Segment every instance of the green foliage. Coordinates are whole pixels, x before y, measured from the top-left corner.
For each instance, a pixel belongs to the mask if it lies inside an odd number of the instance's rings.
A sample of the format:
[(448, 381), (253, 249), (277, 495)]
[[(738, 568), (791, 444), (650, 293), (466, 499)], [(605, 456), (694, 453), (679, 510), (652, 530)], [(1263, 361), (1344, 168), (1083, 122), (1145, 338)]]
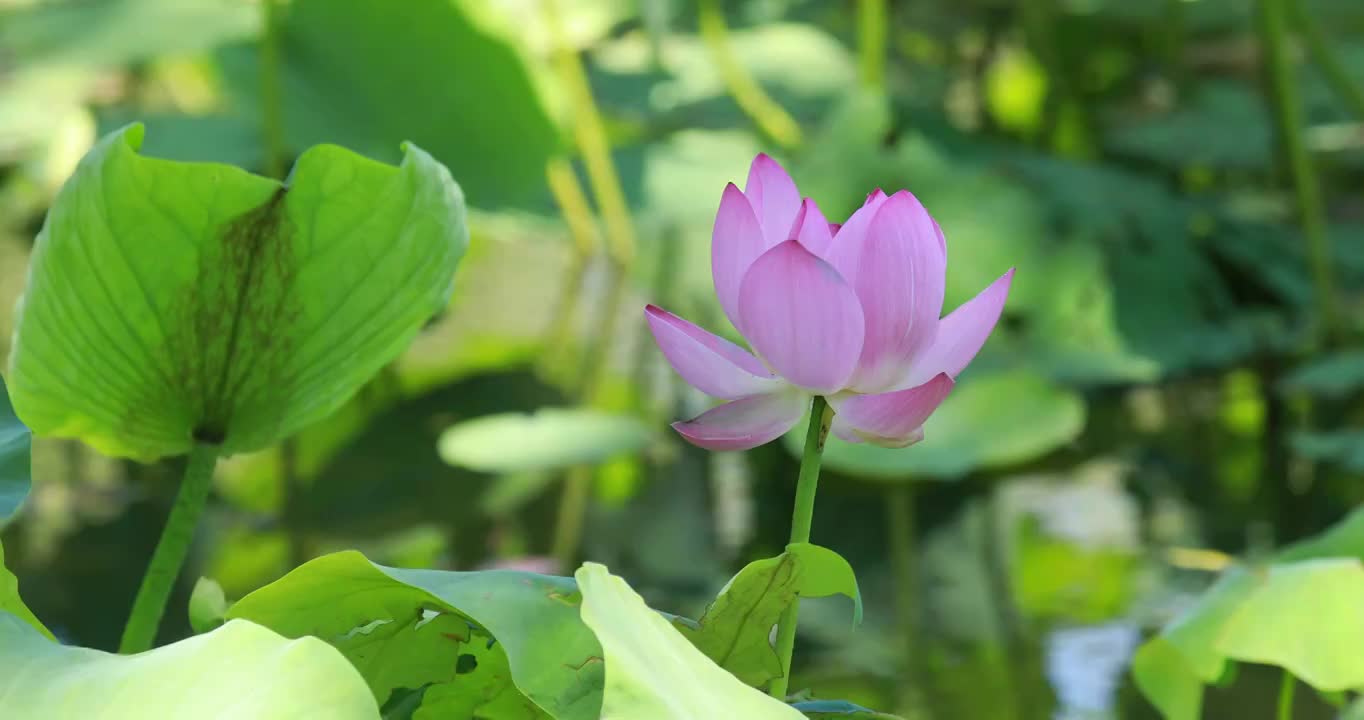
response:
[(1294, 450), (1305, 457), (1316, 461), (1335, 463), (1341, 467), (1354, 472), (1364, 471), (1364, 430), (1341, 429), (1327, 432), (1300, 431), (1292, 435), (1290, 441)]
[(30, 433), (14, 414), (3, 378), (0, 378), (0, 527), (14, 517), (28, 495), (31, 484)]
[(228, 609), (228, 605), (223, 588), (218, 582), (210, 578), (201, 577), (196, 582), (190, 597), (188, 611), (191, 626), (196, 633), (205, 633), (223, 624)]
[[(286, 141), (296, 150), (320, 143), (337, 143), (388, 162), (401, 141), (411, 141), (423, 147), (460, 178), (472, 204), (482, 207), (524, 203), (543, 181), (545, 162), (560, 142), (521, 57), (506, 40), (481, 27), (460, 3), (447, 0), (408, 0), (397, 13), (385, 3), (362, 0), (298, 0), (289, 4), (282, 31), (284, 121)], [(260, 60), (252, 47), (243, 47), (224, 53), (224, 68), (229, 87), (249, 117), (258, 117)]]
[[(347, 551), (317, 558), (297, 568), (283, 578), (244, 597), (229, 610), (228, 618), (247, 618), (290, 637), (315, 634), (336, 646), (358, 669), (382, 704), (395, 690), (428, 687), (426, 700), (453, 707), (534, 706), (560, 720), (595, 719), (601, 704), (602, 670), (600, 646), (578, 617), (579, 596), (572, 580), (516, 571), (453, 572), (397, 569), (374, 565), (357, 552)], [(459, 673), (461, 655), (472, 655), (477, 665), (471, 672)]]
[(1258, 168), (1268, 165), (1272, 146), (1270, 120), (1263, 111), (1262, 101), (1246, 85), (1209, 82), (1199, 89), (1188, 103), (1165, 115), (1134, 120), (1109, 132), (1106, 142), (1116, 152), (1138, 155), (1177, 168), (1199, 165), (1238, 168)]
[(524, 473), (562, 468), (583, 464), (595, 464), (643, 448), (651, 438), (652, 432), (635, 418), (581, 408), (542, 408), (531, 414), (509, 413), (477, 418), (456, 424), (442, 434), (439, 443), (440, 456), (448, 463), (477, 471), (499, 473)]
[[(890, 482), (901, 482), (921, 478), (953, 479), (973, 471), (1019, 463), (1036, 458), (1073, 440), (1083, 428), (1085, 415), (1084, 401), (1073, 391), (1055, 385), (1027, 370), (976, 376), (961, 383), (925, 424), (925, 440), (906, 450), (888, 449), (865, 444), (851, 444), (830, 436), (823, 461), (827, 468), (861, 477)], [(783, 438), (789, 450), (800, 452), (795, 430)]]
[(399, 352), (450, 296), (454, 269), (467, 240), (461, 194), (447, 172), (426, 154), (410, 145), (400, 168), (379, 164), (334, 146), (318, 146), (300, 157), (287, 185), (221, 165), (170, 162), (138, 156), (142, 127), (136, 125), (102, 139), (58, 195), (37, 242), (11, 356), (10, 391), (17, 413), (39, 434), (79, 437), (107, 453), (147, 459), (186, 452), (196, 438), (222, 444), (224, 454), (262, 448), (331, 413)]
[(811, 700), (792, 704), (795, 708), (799, 710), (808, 718), (831, 720), (836, 720), (840, 718), (860, 718), (864, 720), (898, 720), (896, 716), (878, 712), (847, 701), (823, 700)]
[(631, 720), (638, 718), (669, 720), (730, 717), (751, 720), (794, 720), (803, 717), (798, 711), (739, 681), (692, 646), (665, 618), (651, 610), (623, 579), (610, 574), (604, 566), (588, 563), (574, 575), (582, 591), (582, 620), (593, 630), (602, 646), (601, 658), (607, 667), (601, 714), (602, 720)]
[(855, 620), (860, 623), (862, 611), (861, 599), (851, 566), (841, 556), (826, 548), (806, 543), (791, 544), (783, 555), (751, 562), (730, 580), (696, 623), (680, 620), (676, 626), (702, 653), (746, 684), (759, 688), (782, 673), (781, 663), (770, 641), (772, 630), (783, 612), (797, 597), (813, 598), (842, 594), (854, 600)]
[(148, 59), (167, 54), (186, 53), (213, 47), (223, 42), (249, 37), (257, 28), (258, 12), (251, 6), (217, 0), (181, 0), (175, 3), (166, 3), (159, 0), (91, 0), (87, 2), (49, 2), (27, 3), (0, 9), (0, 48), (11, 62), (21, 66), (30, 63), (67, 64), (114, 64)]
[(40, 633), (50, 639), (54, 638), (51, 633), (24, 603), (19, 594), (18, 579), (4, 566), (4, 557), (3, 546), (0, 546), (0, 619), (7, 618), (16, 618), (25, 622)]
[(1195, 720), (1201, 715), (1202, 685), (1218, 683), (1232, 671), (1234, 661), (1278, 665), (1315, 688), (1329, 693), (1364, 686), (1364, 660), (1356, 650), (1364, 640), (1364, 622), (1357, 610), (1364, 602), (1364, 542), (1364, 513), (1357, 512), (1323, 535), (1283, 550), (1267, 567), (1232, 567), (1192, 607), (1138, 651), (1132, 668), (1139, 687), (1169, 720)]
[(1133, 553), (1109, 548), (1090, 548), (1047, 536), (1032, 523), (1024, 523), (1014, 541), (1013, 573), (1013, 593), (1020, 608), (1030, 616), (1049, 619), (1065, 619), (1072, 622), (1101, 622), (1119, 616), (1128, 606), (1136, 593), (1135, 574), (1140, 559)]
[(351, 720), (378, 720), (378, 709), (359, 675), (333, 648), (314, 638), (288, 640), (252, 623), (237, 620), (209, 633), (134, 656), (122, 656), (56, 644), (12, 614), (0, 613), (0, 695), (4, 696), (6, 714), (15, 717), (77, 717), (109, 720), (184, 717), (246, 717), (275, 720), (312, 716)]

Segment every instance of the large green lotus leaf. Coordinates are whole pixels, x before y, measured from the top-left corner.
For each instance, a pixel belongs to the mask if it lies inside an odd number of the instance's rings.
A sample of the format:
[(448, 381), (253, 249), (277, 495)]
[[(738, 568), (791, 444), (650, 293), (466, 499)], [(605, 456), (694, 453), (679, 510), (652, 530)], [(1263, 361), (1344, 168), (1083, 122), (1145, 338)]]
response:
[(462, 195), (445, 168), (411, 144), (399, 168), (381, 164), (334, 146), (318, 146), (301, 155), (286, 185), (224, 165), (174, 162), (139, 156), (142, 128), (134, 124), (99, 141), (58, 195), (35, 245), (26, 295), (20, 306), (11, 358), (10, 391), (17, 413), (38, 434), (79, 437), (107, 453), (146, 459), (186, 452), (195, 440), (221, 443), (225, 454), (261, 448), (331, 413), (402, 349), (449, 298), (455, 268), (467, 242)]
[(533, 413), (506, 413), (472, 419), (457, 424), (444, 431), (439, 442), (440, 456), (449, 464), (483, 472), (519, 473), (567, 467), (587, 463), (599, 463), (619, 455), (639, 450), (647, 444), (653, 433), (635, 418), (582, 408), (542, 408)]
[(313, 638), (287, 640), (259, 626), (239, 619), (209, 633), (129, 657), (56, 644), (13, 615), (0, 612), (0, 693), (7, 718), (88, 718), (92, 720), (142, 720), (164, 718), (291, 720), (306, 718), (334, 720), (379, 720), (379, 710), (365, 683), (345, 659), (331, 647)]
[(0, 377), (0, 527), (9, 521), (17, 512), (27, 496), (31, 485), (31, 439), (29, 431), (16, 417), (10, 403), (4, 380)]
[(1217, 647), (1229, 657), (1246, 662), (1280, 665), (1319, 691), (1342, 691), (1364, 686), (1364, 656), (1358, 652), (1364, 645), (1364, 614), (1358, 610), (1364, 606), (1364, 567), (1356, 558), (1325, 558), (1271, 567), (1259, 587), (1245, 599), (1224, 629)]
[(748, 685), (758, 687), (781, 675), (781, 663), (770, 641), (772, 630), (787, 607), (798, 597), (814, 598), (842, 594), (854, 600), (856, 607), (855, 620), (861, 620), (861, 600), (851, 565), (833, 550), (806, 543), (791, 544), (782, 555), (751, 562), (729, 581), (697, 622), (677, 621), (677, 627), (702, 653)]
[[(246, 596), (229, 610), (228, 617), (249, 619), (290, 637), (314, 635), (333, 643), (360, 671), (382, 703), (398, 688), (417, 688), (431, 683), (431, 699), (446, 705), (469, 704), (471, 696), (483, 703), (531, 702), (554, 717), (566, 720), (594, 720), (601, 705), (601, 647), (578, 616), (578, 590), (571, 579), (507, 570), (457, 572), (387, 568), (373, 564), (358, 552), (348, 551), (316, 558), (291, 572), (283, 578)], [(484, 652), (506, 656), (484, 659), (473, 673), (458, 673), (460, 655)], [(509, 667), (514, 688), (496, 684), (498, 667)]]
[(1236, 566), (1224, 574), (1197, 603), (1139, 649), (1132, 665), (1138, 687), (1169, 720), (1194, 720), (1200, 716), (1203, 685), (1220, 682), (1234, 661), (1279, 665), (1322, 692), (1364, 686), (1364, 661), (1355, 650), (1364, 642), (1364, 623), (1356, 611), (1364, 599), (1364, 511), (1357, 511), (1325, 533), (1290, 546), (1276, 556), (1273, 564), (1261, 569)]
[(623, 579), (610, 574), (606, 567), (588, 562), (575, 575), (582, 592), (582, 618), (599, 639), (606, 668), (601, 720), (694, 720), (698, 718), (743, 718), (747, 720), (798, 720), (804, 717), (799, 711), (747, 685), (702, 654), (661, 615), (653, 611)]
[(11, 616), (19, 618), (47, 637), (52, 638), (53, 636), (24, 603), (19, 595), (18, 580), (4, 565), (3, 546), (0, 546), (0, 618), (7, 613)]
[(1276, 560), (1280, 562), (1288, 562), (1326, 557), (1352, 557), (1364, 559), (1364, 507), (1355, 510), (1339, 522), (1317, 535), (1299, 541), (1285, 548), (1276, 555)]
[[(897, 482), (921, 478), (954, 479), (974, 470), (1010, 465), (1036, 458), (1073, 440), (1084, 429), (1085, 405), (1079, 394), (1050, 382), (1029, 370), (1016, 370), (975, 377), (962, 382), (925, 424), (925, 440), (909, 448), (897, 449), (849, 443), (830, 435), (823, 458), (824, 466), (837, 471), (873, 479)], [(803, 443), (804, 428), (800, 425), (783, 439), (788, 449), (798, 454)]]
[[(281, 42), (283, 117), (286, 141), (296, 149), (331, 141), (387, 161), (400, 141), (410, 140), (423, 147), (460, 177), (473, 205), (481, 207), (521, 203), (542, 193), (545, 162), (559, 146), (559, 133), (546, 112), (520, 54), (506, 39), (490, 31), (460, 3), (449, 0), (405, 0), (398, 11), (389, 3), (370, 0), (294, 0), (285, 14)], [(244, 46), (222, 53), (225, 77), (245, 116), (258, 117), (260, 70), (256, 47)], [(461, 71), (459, 82), (451, 82), (451, 72)]]
[(515, 688), (506, 654), (491, 643), (475, 643), (461, 657), (462, 667), (468, 666), (473, 670), (457, 674), (457, 681), (428, 687), (413, 715), (411, 720), (448, 720), (454, 718), (488, 718), (496, 720), (548, 720), (551, 716)]

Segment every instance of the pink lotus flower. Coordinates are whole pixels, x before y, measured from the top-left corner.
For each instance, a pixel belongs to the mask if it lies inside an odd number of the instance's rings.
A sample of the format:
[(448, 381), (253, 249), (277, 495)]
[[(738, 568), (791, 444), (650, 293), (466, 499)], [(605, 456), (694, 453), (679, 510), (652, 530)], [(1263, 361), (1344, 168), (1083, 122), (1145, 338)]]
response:
[(711, 396), (729, 401), (673, 427), (691, 443), (711, 450), (745, 450), (782, 436), (804, 416), (814, 395), (824, 395), (836, 412), (832, 431), (844, 440), (902, 448), (923, 438), (922, 425), (952, 389), (955, 378), (976, 355), (998, 321), (1014, 274), (1012, 269), (946, 317), (941, 318), (946, 272), (946, 243), (940, 228), (914, 196), (903, 190), (888, 197), (878, 189), (842, 226), (828, 223), (813, 201), (801, 198), (794, 183), (778, 163), (761, 154), (752, 163), (744, 192), (731, 183), (724, 190), (713, 231), (712, 262), (714, 286), (725, 313), (752, 347), (756, 355), (652, 304), (645, 313), (658, 345), (674, 369), (690, 384)]

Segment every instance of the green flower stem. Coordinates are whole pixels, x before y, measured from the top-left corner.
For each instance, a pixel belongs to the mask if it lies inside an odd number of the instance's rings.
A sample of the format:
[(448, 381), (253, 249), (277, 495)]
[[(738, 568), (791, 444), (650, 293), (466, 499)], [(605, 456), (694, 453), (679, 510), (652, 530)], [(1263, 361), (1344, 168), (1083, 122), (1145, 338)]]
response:
[(557, 0), (544, 0), (543, 9), (554, 44), (554, 65), (560, 80), (570, 97), (574, 137), (584, 162), (590, 186), (602, 215), (610, 257), (621, 269), (628, 269), (633, 264), (636, 242), (635, 233), (625, 197), (611, 154), (610, 143), (587, 76), (576, 50), (568, 41), (561, 17)]
[(554, 316), (549, 324), (545, 351), (542, 356), (541, 372), (553, 380), (568, 383), (572, 376), (570, 372), (556, 373), (554, 365), (563, 366), (560, 361), (571, 348), (572, 332), (575, 325), (589, 262), (596, 249), (597, 225), (592, 209), (577, 175), (566, 158), (552, 158), (546, 165), (547, 183), (567, 227), (572, 241), (573, 251), (560, 297), (554, 308)]
[[(585, 71), (576, 51), (569, 42), (563, 24), (557, 0), (544, 0), (542, 7), (554, 44), (554, 67), (570, 98), (574, 136), (584, 163), (589, 184), (601, 214), (613, 273), (605, 306), (599, 310), (600, 325), (589, 352), (584, 354), (577, 385), (578, 398), (587, 405), (593, 403), (606, 376), (608, 350), (612, 345), (636, 252), (635, 231), (612, 155), (609, 140)], [(571, 569), (579, 550), (584, 519), (590, 497), (592, 474), (590, 468), (574, 468), (568, 475), (559, 509), (553, 553), (565, 570)], [(562, 202), (567, 197), (561, 194), (556, 199)]]
[[(790, 543), (807, 543), (810, 538), (821, 459), (825, 442), (832, 418), (832, 411), (823, 397), (817, 396), (814, 400), (799, 471), (790, 538)], [(772, 697), (784, 701), (787, 696), (799, 609), (799, 598), (795, 598), (783, 613), (778, 624), (776, 647), (783, 674), (771, 682), (769, 692)]]
[(565, 572), (571, 571), (575, 564), (581, 544), (582, 533), (588, 506), (592, 494), (593, 482), (593, 474), (591, 466), (579, 465), (569, 469), (564, 480), (564, 488), (558, 506), (558, 513), (552, 549), (552, 554), (558, 567)]
[(1291, 720), (1293, 713), (1293, 706), (1296, 681), (1292, 673), (1285, 670), (1282, 676), (1282, 680), (1278, 698), (1277, 720)]
[[(886, 499), (890, 558), (892, 565), (895, 590), (896, 621), (901, 635), (901, 678), (916, 677), (914, 664), (915, 658), (914, 647), (918, 634), (914, 554), (915, 529), (914, 518), (915, 490), (912, 480), (895, 485), (888, 490)], [(897, 700), (906, 708), (913, 691), (908, 683), (902, 683), (902, 697)]]
[(1331, 47), (1324, 33), (1306, 9), (1302, 0), (1292, 0), (1290, 9), (1294, 25), (1299, 31), (1311, 58), (1322, 72), (1326, 81), (1339, 98), (1345, 102), (1358, 120), (1364, 121), (1364, 92), (1354, 83), (1342, 62)]
[(145, 651), (152, 647), (168, 600), (189, 550), (199, 518), (206, 504), (219, 451), (218, 445), (196, 443), (189, 454), (182, 482), (167, 522), (135, 599), (132, 610), (121, 640), (119, 652), (127, 654)]
[(699, 24), (702, 38), (716, 64), (728, 91), (742, 111), (748, 116), (761, 132), (784, 149), (794, 149), (802, 143), (802, 134), (799, 124), (774, 100), (762, 88), (746, 70), (735, 55), (729, 40), (728, 29), (719, 0), (702, 0), (699, 4)]
[(863, 85), (874, 90), (883, 90), (885, 82), (886, 49), (888, 28), (886, 0), (858, 0), (858, 42), (860, 75)]
[(1279, 138), (1289, 163), (1315, 292), (1320, 339), (1329, 338), (1335, 329), (1335, 298), (1330, 243), (1326, 228), (1325, 210), (1318, 179), (1304, 140), (1304, 127), (1299, 90), (1295, 73), (1288, 50), (1287, 31), (1288, 0), (1259, 0), (1259, 27)]

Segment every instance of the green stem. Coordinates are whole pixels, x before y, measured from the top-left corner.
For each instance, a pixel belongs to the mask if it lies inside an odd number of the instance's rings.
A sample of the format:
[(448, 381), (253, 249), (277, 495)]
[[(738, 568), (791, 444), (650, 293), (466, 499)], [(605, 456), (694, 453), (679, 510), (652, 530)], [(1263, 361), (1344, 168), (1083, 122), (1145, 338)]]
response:
[(549, 326), (546, 344), (541, 363), (542, 372), (554, 381), (570, 382), (571, 375), (566, 373), (560, 376), (551, 371), (551, 367), (561, 367), (564, 354), (572, 349), (571, 341), (587, 270), (596, 248), (597, 224), (585, 193), (571, 164), (564, 158), (553, 158), (546, 164), (546, 176), (548, 185), (568, 229), (573, 248), (566, 279)]
[[(592, 348), (585, 355), (578, 385), (578, 395), (585, 404), (593, 403), (606, 374), (608, 348), (612, 347), (619, 317), (636, 251), (635, 231), (612, 155), (609, 140), (585, 71), (576, 51), (567, 40), (557, 0), (543, 0), (542, 8), (553, 39), (555, 68), (571, 99), (574, 136), (585, 165), (588, 181), (602, 217), (613, 274), (612, 283), (601, 317), (602, 322)], [(591, 468), (572, 469), (567, 478), (556, 527), (554, 553), (567, 571), (577, 555), (591, 488)]]
[(1329, 86), (1349, 107), (1358, 120), (1364, 121), (1364, 93), (1354, 83), (1325, 36), (1320, 27), (1312, 18), (1301, 0), (1292, 0), (1290, 9), (1293, 15), (1293, 21), (1299, 31), (1311, 57), (1323, 74)]
[(553, 543), (552, 554), (562, 572), (569, 572), (573, 568), (579, 552), (583, 528), (588, 505), (591, 495), (593, 475), (591, 466), (581, 465), (570, 468), (565, 478), (564, 490), (560, 499)]
[(619, 266), (629, 268), (633, 262), (636, 242), (634, 229), (623, 190), (612, 158), (609, 140), (585, 71), (576, 51), (568, 41), (556, 0), (544, 0), (543, 7), (554, 45), (554, 62), (561, 81), (570, 95), (574, 136), (585, 165), (589, 183), (603, 219), (609, 252)]
[(886, 48), (888, 30), (886, 0), (858, 0), (858, 40), (860, 75), (863, 85), (874, 90), (883, 90), (885, 81)]
[[(804, 543), (809, 541), (810, 537), (822, 453), (832, 417), (832, 411), (823, 397), (817, 396), (814, 400), (798, 477), (790, 537), (790, 543)], [(778, 624), (776, 648), (782, 669), (782, 675), (771, 682), (769, 692), (772, 697), (784, 701), (788, 690), (799, 608), (799, 598), (795, 598), (783, 613)]]
[(719, 0), (701, 0), (699, 4), (699, 22), (702, 38), (715, 62), (728, 91), (742, 111), (751, 119), (760, 132), (785, 149), (794, 149), (802, 143), (802, 134), (799, 124), (772, 98), (768, 95), (743, 66), (735, 55), (729, 40), (729, 32)]
[(284, 135), (281, 93), (279, 0), (262, 0), (263, 22), (261, 45), (262, 126), (265, 143), (265, 169), (268, 176), (274, 178), (282, 178), (284, 173)]
[(1309, 263), (1315, 291), (1319, 328), (1318, 339), (1330, 338), (1335, 327), (1335, 297), (1331, 267), (1331, 252), (1326, 227), (1325, 210), (1318, 179), (1304, 141), (1304, 124), (1297, 80), (1289, 57), (1287, 45), (1287, 0), (1259, 0), (1260, 30), (1279, 139), (1286, 153), (1290, 166), (1302, 228), (1307, 244)]
[[(911, 481), (893, 486), (886, 494), (887, 514), (892, 572), (895, 583), (896, 620), (900, 631), (902, 652), (900, 677), (907, 678), (916, 676), (914, 665), (915, 656), (914, 649), (917, 636), (917, 611), (914, 562), (915, 525), (914, 520), (914, 488)], [(903, 694), (900, 700), (905, 710), (911, 693), (907, 683), (902, 683), (900, 688)]]
[[(593, 406), (606, 376), (606, 369), (610, 361), (609, 353), (618, 324), (622, 302), (626, 293), (628, 277), (624, 269), (613, 266), (611, 284), (599, 327), (581, 362), (576, 383), (579, 402), (587, 406)], [(577, 466), (570, 469), (565, 479), (565, 485), (559, 505), (552, 553), (565, 573), (573, 569), (581, 544), (581, 538), (591, 494), (593, 474), (591, 466)]]
[(1292, 673), (1284, 670), (1278, 698), (1277, 720), (1291, 720), (1293, 713), (1293, 706), (1296, 681)]
[(189, 454), (183, 478), (167, 522), (135, 599), (119, 648), (121, 653), (127, 654), (145, 651), (152, 647), (168, 600), (191, 545), (199, 517), (206, 504), (219, 451), (218, 445), (196, 443)]

